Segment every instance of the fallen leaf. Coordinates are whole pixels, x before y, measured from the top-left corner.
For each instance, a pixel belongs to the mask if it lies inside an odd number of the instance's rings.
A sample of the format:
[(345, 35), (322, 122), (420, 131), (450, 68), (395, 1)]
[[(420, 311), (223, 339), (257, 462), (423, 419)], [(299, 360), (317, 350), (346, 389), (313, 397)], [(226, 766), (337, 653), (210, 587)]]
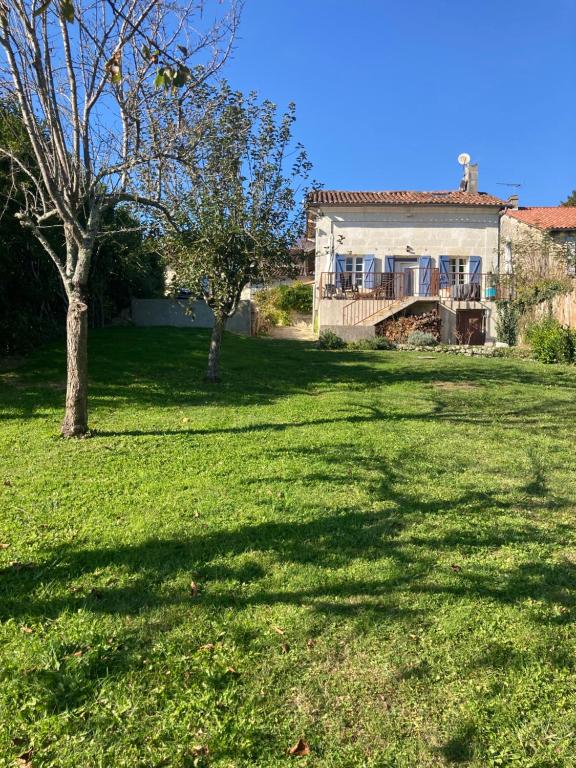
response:
[(192, 597), (196, 597), (198, 594), (198, 585), (193, 581), (191, 581), (190, 586), (190, 592)]
[(197, 756), (204, 756), (209, 754), (209, 750), (207, 746), (203, 745), (196, 745), (191, 748), (191, 751), (192, 755)]
[(0, 549), (3, 550), (8, 549), (10, 545), (7, 543), (1, 543), (0, 541)]
[(215, 644), (213, 643), (208, 643), (201, 646), (200, 646), (199, 650), (214, 650), (215, 646)]
[(283, 654), (287, 654), (290, 650), (290, 645), (287, 643), (282, 643), (281, 646), (281, 651)]
[(240, 674), (236, 669), (232, 667), (228, 667), (226, 670), (227, 673), (235, 675), (239, 675)]
[(453, 564), (449, 567), (455, 572), (461, 572), (462, 569), (461, 566), (456, 564)]
[(310, 749), (307, 743), (303, 739), (299, 739), (297, 743), (288, 750), (288, 754), (291, 756), (306, 756), (310, 754)]
[(280, 635), (284, 635), (285, 634), (284, 630), (279, 627), (275, 625), (272, 626), (273, 631)]
[(26, 626), (22, 626), (20, 631), (26, 634), (30, 634), (34, 632), (34, 629), (30, 627)]
[(315, 641), (313, 638), (309, 638), (306, 643), (307, 647), (310, 649), (315, 646)]

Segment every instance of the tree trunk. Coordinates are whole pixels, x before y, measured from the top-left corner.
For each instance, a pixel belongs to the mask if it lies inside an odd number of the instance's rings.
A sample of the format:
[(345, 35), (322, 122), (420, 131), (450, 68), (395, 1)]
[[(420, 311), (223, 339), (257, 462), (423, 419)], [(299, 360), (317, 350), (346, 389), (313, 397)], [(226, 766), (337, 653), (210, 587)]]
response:
[(87, 385), (87, 347), (88, 325), (88, 308), (83, 291), (74, 291), (70, 297), (67, 314), (67, 384), (65, 417), (62, 426), (61, 432), (64, 437), (79, 437), (84, 435), (88, 432)]
[(226, 318), (222, 316), (215, 315), (209, 351), (207, 373), (206, 377), (209, 382), (216, 383), (220, 380), (219, 376), (220, 372), (220, 358), (221, 344)]

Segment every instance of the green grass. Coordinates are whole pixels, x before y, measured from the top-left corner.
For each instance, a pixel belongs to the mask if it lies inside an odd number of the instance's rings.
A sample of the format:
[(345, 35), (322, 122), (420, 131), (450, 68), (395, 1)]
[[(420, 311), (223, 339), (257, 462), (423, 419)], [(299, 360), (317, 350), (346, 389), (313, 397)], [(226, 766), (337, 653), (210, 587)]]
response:
[[(17, 369), (0, 373), (0, 542), (9, 546), (0, 551), (0, 766), (11, 766), (31, 749), (33, 768), (219, 767), (306, 765), (328, 767), (528, 766), (543, 768), (576, 766), (575, 450), (576, 369), (527, 361), (384, 352), (322, 352), (305, 343), (225, 337), (222, 385), (203, 384), (207, 334), (173, 329), (117, 329), (91, 335), (91, 440), (63, 441), (57, 437), (62, 410), (63, 350), (49, 347)], [(286, 751), (301, 737), (311, 746), (309, 758), (289, 758)]]

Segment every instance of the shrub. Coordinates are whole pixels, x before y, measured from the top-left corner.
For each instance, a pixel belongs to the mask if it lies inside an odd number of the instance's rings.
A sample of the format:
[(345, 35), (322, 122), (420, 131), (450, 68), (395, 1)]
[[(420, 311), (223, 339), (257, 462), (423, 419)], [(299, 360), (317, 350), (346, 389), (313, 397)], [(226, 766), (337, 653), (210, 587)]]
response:
[(573, 362), (576, 354), (576, 333), (570, 329), (563, 326), (554, 318), (547, 318), (539, 322), (533, 324), (527, 328), (526, 337), (528, 342), (531, 346), (535, 357), (543, 363), (566, 363)]
[(361, 339), (347, 344), (348, 348), (355, 350), (390, 350), (395, 349), (395, 345), (385, 337), (378, 336), (373, 338)]
[(516, 305), (509, 301), (497, 301), (497, 308), (496, 333), (498, 342), (506, 343), (511, 347), (516, 345), (518, 334), (519, 317), (520, 313)]
[(296, 282), (291, 285), (282, 285), (278, 287), (278, 308), (286, 312), (294, 312), (302, 314), (308, 314), (312, 313), (313, 297), (313, 288), (312, 284), (305, 284), (301, 282)]
[(416, 330), (409, 334), (407, 338), (407, 343), (411, 345), (418, 346), (434, 346), (438, 344), (436, 337), (432, 334), (421, 331)]
[(345, 348), (347, 346), (344, 340), (332, 331), (326, 330), (320, 333), (318, 341), (318, 348), (326, 350), (333, 350)]
[(253, 298), (258, 309), (260, 328), (265, 331), (272, 326), (285, 325), (290, 325), (294, 313), (308, 314), (312, 313), (312, 284), (296, 283), (289, 285), (282, 285), (258, 291)]

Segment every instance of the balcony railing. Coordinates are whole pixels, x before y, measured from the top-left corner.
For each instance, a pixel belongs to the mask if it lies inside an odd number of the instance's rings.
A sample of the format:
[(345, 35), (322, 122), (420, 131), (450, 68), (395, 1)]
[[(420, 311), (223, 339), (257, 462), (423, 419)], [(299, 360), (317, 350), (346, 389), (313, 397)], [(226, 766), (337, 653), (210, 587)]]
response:
[(432, 297), (438, 296), (439, 282), (439, 271), (437, 267), (408, 269), (402, 272), (325, 272), (321, 274), (319, 289), (321, 299), (364, 299), (395, 300), (411, 296)]
[(514, 291), (513, 276), (505, 274), (458, 272), (440, 273), (439, 282), (439, 298), (461, 301), (489, 301), (508, 300), (513, 298)]
[(394, 301), (410, 297), (423, 298), (441, 298), (462, 301), (486, 301), (512, 299), (514, 292), (513, 276), (501, 274), (456, 272), (441, 273), (437, 267), (407, 269), (402, 272), (325, 272), (321, 273), (318, 289), (320, 299), (334, 299)]

